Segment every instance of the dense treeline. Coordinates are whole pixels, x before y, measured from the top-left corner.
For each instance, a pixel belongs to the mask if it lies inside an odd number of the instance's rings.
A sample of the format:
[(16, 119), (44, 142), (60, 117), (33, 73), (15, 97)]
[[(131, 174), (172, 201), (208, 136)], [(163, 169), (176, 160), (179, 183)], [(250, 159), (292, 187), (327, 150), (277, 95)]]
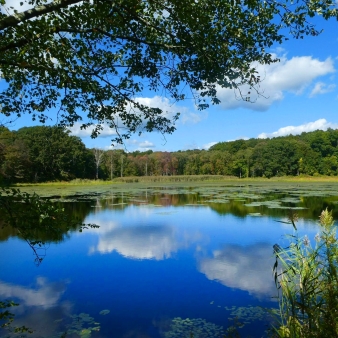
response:
[(113, 150), (87, 149), (79, 138), (71, 135), (67, 130), (57, 127), (38, 126), (22, 128), (17, 131), (11, 131), (4, 127), (0, 128), (0, 181), (5, 182), (39, 182), (55, 180), (70, 180), (75, 178), (102, 179), (112, 179), (116, 177), (161, 175), (228, 175), (240, 177), (267, 177), (304, 174), (309, 175), (338, 175), (338, 130), (316, 131), (294, 136), (279, 137), (270, 139), (253, 139), (219, 143), (207, 150), (192, 150), (172, 152), (155, 152), (151, 151), (126, 153), (122, 150)]
[(0, 128), (0, 180), (7, 182), (39, 182), (55, 180), (67, 180), (77, 178), (85, 178), (94, 176), (94, 156), (92, 152), (88, 150), (78, 137), (70, 136), (68, 131), (62, 128), (56, 127), (38, 126), (36, 127), (27, 127), (11, 132), (5, 127)]

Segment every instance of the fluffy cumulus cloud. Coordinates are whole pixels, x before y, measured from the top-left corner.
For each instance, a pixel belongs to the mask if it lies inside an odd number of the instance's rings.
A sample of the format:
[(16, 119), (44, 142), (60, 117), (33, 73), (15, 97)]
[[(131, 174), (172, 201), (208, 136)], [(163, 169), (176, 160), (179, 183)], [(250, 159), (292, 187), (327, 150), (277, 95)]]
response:
[(244, 247), (236, 245), (229, 245), (220, 250), (214, 252), (212, 258), (204, 258), (199, 263), (199, 270), (206, 275), (208, 279), (217, 281), (225, 286), (246, 291), (259, 298), (269, 298), (275, 295), (276, 291), (272, 276), (271, 270), (274, 262), (271, 253), (271, 245), (265, 244), (255, 244), (255, 245)]
[[(175, 103), (171, 103), (169, 99), (165, 97), (157, 96), (151, 97), (139, 97), (135, 99), (135, 101), (146, 106), (154, 108), (159, 108), (163, 111), (163, 115), (169, 119), (173, 118), (175, 114), (180, 113), (179, 123), (186, 124), (190, 123), (195, 124), (206, 118), (207, 114), (203, 113), (199, 114), (191, 112), (188, 108), (176, 105)], [(95, 126), (95, 124), (85, 129), (81, 129), (82, 123), (76, 122), (73, 126), (69, 128), (72, 135), (82, 137), (90, 137)], [(109, 137), (116, 136), (116, 131), (108, 126), (109, 125), (103, 122), (99, 137)], [(140, 143), (139, 148), (145, 148), (149, 149), (155, 146), (149, 142), (149, 146), (143, 146), (146, 141)], [(139, 127), (141, 131), (145, 124), (145, 123)], [(117, 123), (121, 125), (123, 129), (123, 123)]]
[[(334, 62), (331, 58), (321, 61), (310, 56), (294, 57), (288, 60), (285, 56), (281, 56), (280, 62), (267, 65), (259, 65), (255, 67), (259, 74), (262, 80), (259, 90), (262, 96), (257, 95), (255, 91), (251, 90), (246, 86), (241, 87), (242, 94), (245, 95), (250, 92), (250, 100), (253, 102), (246, 102), (242, 100), (239, 92), (230, 89), (218, 88), (218, 95), (221, 101), (220, 108), (227, 109), (245, 108), (260, 111), (265, 111), (275, 102), (282, 100), (284, 97), (284, 92), (290, 92), (298, 95), (317, 78), (335, 72)], [(317, 95), (322, 90), (333, 90), (334, 86), (330, 85), (317, 88)]]
[(66, 290), (66, 282), (50, 282), (46, 279), (42, 277), (37, 277), (35, 287), (30, 287), (14, 284), (9, 284), (0, 280), (0, 299), (12, 299), (20, 305), (9, 310), (18, 316), (15, 317), (15, 327), (25, 326), (34, 329), (33, 337), (54, 337), (56, 332), (64, 332), (64, 320), (60, 323), (59, 319), (71, 316), (72, 304), (68, 301), (62, 300), (62, 296)]
[(175, 114), (180, 113), (180, 120), (179, 120), (182, 124), (186, 124), (190, 123), (194, 124), (200, 122), (204, 117), (205, 119), (205, 114), (199, 114), (191, 112), (188, 108), (176, 105), (176, 104), (171, 102), (168, 98), (159, 96), (155, 96), (151, 98), (147, 97), (142, 98), (140, 97), (135, 99), (138, 103), (154, 108), (159, 108), (164, 111), (164, 116), (169, 117), (167, 118), (172, 118)]
[(301, 125), (297, 126), (289, 126), (283, 127), (274, 132), (270, 133), (262, 133), (258, 135), (258, 138), (270, 138), (289, 135), (291, 134), (294, 135), (300, 134), (303, 132), (309, 132), (317, 130), (326, 130), (329, 128), (335, 129), (338, 128), (338, 124), (329, 122), (328, 123), (326, 119), (320, 119), (313, 122), (305, 123)]
[(146, 140), (146, 141), (141, 142), (138, 144), (139, 148), (144, 149), (144, 148), (148, 149), (153, 148), (155, 147), (154, 143), (151, 142)]
[(332, 84), (328, 85), (322, 82), (317, 82), (313, 88), (310, 94), (309, 95), (311, 98), (320, 94), (323, 94), (331, 92), (335, 89), (336, 85), (334, 84)]
[(38, 277), (36, 283), (37, 284), (36, 288), (29, 288), (18, 285), (14, 285), (5, 283), (0, 280), (0, 297), (4, 299), (9, 299), (18, 298), (21, 304), (28, 306), (38, 306), (42, 307), (46, 309), (55, 306), (59, 301), (62, 295), (66, 291), (65, 283), (52, 283), (48, 282), (45, 278)]
[(179, 246), (176, 239), (174, 228), (167, 226), (149, 226), (145, 227), (134, 227), (118, 228), (105, 233), (104, 236), (100, 237), (98, 245), (90, 249), (90, 253), (98, 252), (102, 254), (106, 254), (115, 251), (127, 258), (140, 259), (149, 259), (162, 260), (170, 257), (172, 253), (176, 252)]
[(124, 144), (124, 145), (117, 144), (109, 145), (102, 147), (102, 149), (107, 150), (113, 150), (122, 149), (128, 152), (131, 151), (137, 151), (144, 152), (157, 147), (154, 143), (147, 140), (143, 141), (139, 141), (134, 139), (130, 140), (126, 140)]
[[(90, 137), (94, 128), (95, 128), (95, 125), (89, 126), (89, 127), (85, 129), (81, 129), (81, 127), (82, 123), (78, 122), (76, 122), (72, 127), (68, 127), (72, 135), (80, 137)], [(115, 129), (110, 128), (107, 124), (103, 124), (102, 127), (103, 128), (100, 132), (100, 136), (103, 137), (109, 137), (117, 135)]]

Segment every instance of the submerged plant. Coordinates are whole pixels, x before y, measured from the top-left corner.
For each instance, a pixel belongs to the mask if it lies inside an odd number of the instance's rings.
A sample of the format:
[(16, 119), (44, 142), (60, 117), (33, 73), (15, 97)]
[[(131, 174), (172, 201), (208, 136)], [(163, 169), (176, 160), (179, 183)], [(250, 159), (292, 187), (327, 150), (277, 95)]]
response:
[(290, 224), (295, 227), (295, 234), (290, 237), (290, 243), (288, 247), (283, 249), (277, 245), (274, 246), (276, 261), (273, 269), (276, 285), (279, 291), (279, 325), (275, 329), (273, 335), (277, 337), (287, 338), (328, 337), (338, 337), (338, 242), (336, 236), (336, 227), (331, 213), (326, 209), (320, 214), (320, 231), (314, 238), (315, 246), (311, 245), (310, 239), (306, 236), (302, 238), (298, 234), (295, 224), (297, 217), (289, 217)]

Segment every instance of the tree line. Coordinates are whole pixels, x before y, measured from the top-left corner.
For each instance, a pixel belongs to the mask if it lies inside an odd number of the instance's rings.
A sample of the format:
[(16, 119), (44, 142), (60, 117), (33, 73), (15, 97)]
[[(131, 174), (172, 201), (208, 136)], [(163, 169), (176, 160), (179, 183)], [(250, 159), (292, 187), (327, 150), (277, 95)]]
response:
[(116, 177), (166, 175), (228, 175), (240, 177), (263, 177), (307, 175), (338, 175), (338, 130), (330, 129), (323, 131), (319, 130), (298, 135), (263, 139), (238, 140), (234, 141), (217, 143), (208, 150), (191, 150), (171, 152), (135, 151), (129, 153), (123, 150), (117, 150), (87, 149), (80, 138), (71, 135), (67, 129), (61, 127), (38, 126), (22, 128), (16, 131), (11, 131), (4, 127), (0, 127), (0, 182), (6, 183), (27, 182), (40, 182), (60, 180), (85, 179), (101, 179), (110, 180)]

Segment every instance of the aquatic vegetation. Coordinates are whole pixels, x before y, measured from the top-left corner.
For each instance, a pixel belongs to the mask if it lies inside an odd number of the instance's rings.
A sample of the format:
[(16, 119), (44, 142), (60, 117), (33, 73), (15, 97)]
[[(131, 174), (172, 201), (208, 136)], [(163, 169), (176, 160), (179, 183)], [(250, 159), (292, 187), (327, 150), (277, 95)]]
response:
[(98, 313), (101, 315), (106, 315), (110, 313), (110, 310), (106, 309), (104, 310), (102, 310)]
[(258, 320), (260, 321), (267, 320), (267, 318), (272, 316), (270, 315), (271, 309), (266, 309), (259, 306), (255, 306), (239, 307), (234, 306), (230, 307), (225, 307), (226, 311), (230, 311), (230, 316), (237, 319), (244, 324), (249, 324), (253, 322)]
[[(67, 324), (65, 329), (61, 332), (57, 333), (56, 335), (50, 338), (55, 338), (66, 337), (75, 335), (75, 337), (85, 338), (89, 338), (92, 336), (92, 332), (100, 331), (100, 323), (96, 322), (93, 317), (88, 314), (84, 313), (69, 316), (71, 320), (70, 324)], [(103, 311), (109, 311), (108, 309)]]
[(211, 199), (205, 202), (212, 203), (229, 203), (229, 200), (223, 199), (217, 198), (219, 199)]
[(331, 212), (326, 209), (320, 214), (320, 233), (314, 237), (315, 243), (313, 247), (308, 236), (300, 237), (296, 228), (297, 214), (290, 214), (289, 223), (295, 228), (295, 234), (291, 235), (288, 247), (284, 249), (277, 244), (274, 245), (276, 260), (274, 267), (274, 278), (279, 291), (279, 300), (278, 323), (275, 328), (274, 336), (282, 338), (305, 337), (338, 337), (337, 313), (338, 309), (338, 241), (336, 235), (336, 229)]
[(299, 198), (285, 197), (286, 198), (282, 198), (281, 197), (280, 202), (287, 203), (292, 203), (296, 204), (300, 202), (300, 199)]
[(164, 332), (164, 338), (185, 338), (189, 337), (198, 338), (221, 338), (225, 337), (225, 332), (222, 326), (219, 326), (213, 323), (208, 322), (205, 320), (200, 318), (192, 319), (188, 318), (184, 319), (179, 317), (173, 319), (170, 325), (170, 330)]

